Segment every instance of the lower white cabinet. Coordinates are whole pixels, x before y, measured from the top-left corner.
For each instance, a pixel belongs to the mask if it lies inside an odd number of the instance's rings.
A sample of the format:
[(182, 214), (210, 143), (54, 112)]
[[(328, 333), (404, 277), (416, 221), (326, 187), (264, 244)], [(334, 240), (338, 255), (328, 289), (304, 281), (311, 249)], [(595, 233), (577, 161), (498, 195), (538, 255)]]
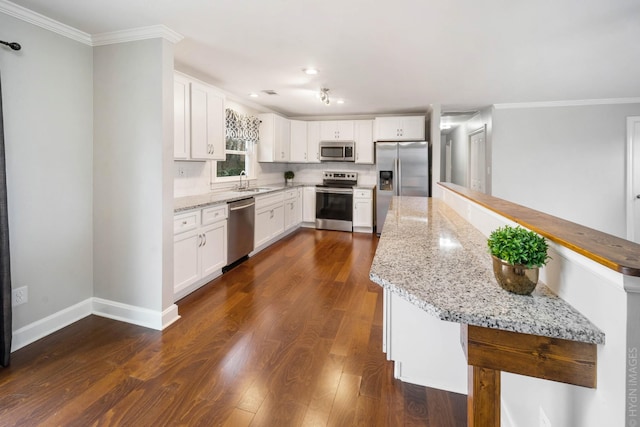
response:
[(181, 297), (187, 294), (190, 286), (219, 272), (227, 263), (227, 205), (224, 204), (178, 214), (174, 216), (174, 296)]
[(308, 186), (303, 188), (302, 205), (302, 222), (306, 224), (311, 225), (315, 228), (316, 212), (316, 190), (315, 186)]
[(302, 215), (301, 206), (301, 199), (300, 188), (290, 190), (286, 190), (284, 196), (284, 231), (288, 230), (300, 224)]
[(353, 210), (353, 231), (358, 232), (373, 233), (373, 190), (369, 189), (361, 189), (357, 188), (354, 189)]
[(284, 215), (283, 192), (256, 197), (255, 224), (254, 247), (257, 248), (284, 232), (284, 223), (285, 219)]

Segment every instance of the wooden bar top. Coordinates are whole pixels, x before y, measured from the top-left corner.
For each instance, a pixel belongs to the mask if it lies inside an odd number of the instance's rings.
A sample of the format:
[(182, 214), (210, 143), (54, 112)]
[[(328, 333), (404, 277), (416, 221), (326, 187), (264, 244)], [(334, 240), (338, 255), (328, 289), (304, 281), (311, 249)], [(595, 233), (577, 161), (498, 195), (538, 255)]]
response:
[(439, 185), (464, 197), (525, 227), (558, 244), (566, 247), (600, 264), (625, 275), (640, 277), (640, 244), (636, 243), (599, 231), (498, 198), (491, 196), (454, 184), (440, 182)]

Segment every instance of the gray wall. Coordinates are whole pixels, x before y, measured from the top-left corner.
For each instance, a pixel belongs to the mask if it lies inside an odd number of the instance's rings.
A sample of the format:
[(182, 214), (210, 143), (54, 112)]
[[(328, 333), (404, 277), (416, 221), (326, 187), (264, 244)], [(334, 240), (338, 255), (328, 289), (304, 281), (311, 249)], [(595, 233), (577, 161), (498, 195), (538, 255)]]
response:
[(94, 296), (156, 311), (163, 310), (172, 303), (172, 289), (173, 273), (171, 257), (173, 185), (171, 181), (173, 156), (172, 144), (173, 134), (172, 120), (173, 72), (172, 45), (161, 39), (147, 40), (96, 47), (94, 51), (94, 241)]
[(0, 39), (21, 42), (23, 50), (16, 52), (0, 49), (0, 69), (2, 81), (7, 164), (10, 241), (12, 277), (13, 287), (28, 286), (29, 303), (13, 308), (14, 330), (92, 297), (93, 260), (92, 215), (92, 48), (77, 42), (0, 13)]
[(640, 104), (618, 104), (562, 107), (495, 109), (493, 117), (493, 195), (541, 211), (626, 239), (625, 194), (626, 116), (640, 115)]
[[(451, 148), (452, 165), (451, 182), (463, 186), (467, 186), (469, 158), (469, 134), (486, 125), (485, 156), (485, 165), (490, 168), (492, 159), (491, 153), (492, 147), (492, 122), (493, 106), (481, 110), (470, 119), (458, 126), (442, 137), (443, 141), (442, 157), (443, 171), (445, 167), (446, 155), (445, 142), (451, 140)], [(486, 194), (492, 194), (492, 189), (491, 174), (486, 175)]]

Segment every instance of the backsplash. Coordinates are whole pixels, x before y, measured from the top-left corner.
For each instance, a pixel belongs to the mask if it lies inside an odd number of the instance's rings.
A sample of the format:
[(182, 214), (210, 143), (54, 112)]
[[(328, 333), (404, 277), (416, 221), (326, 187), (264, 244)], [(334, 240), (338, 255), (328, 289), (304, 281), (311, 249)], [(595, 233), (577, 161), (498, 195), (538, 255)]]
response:
[[(336, 163), (303, 164), (257, 163), (257, 179), (249, 180), (252, 186), (268, 185), (284, 183), (283, 172), (291, 169), (295, 174), (294, 182), (313, 183), (321, 183), (323, 171), (358, 171), (358, 184), (363, 185), (376, 185), (376, 172), (375, 165), (363, 165), (352, 163)], [(174, 197), (181, 197), (200, 194), (204, 194), (214, 191), (222, 191), (236, 185), (240, 182), (210, 184), (211, 161), (174, 161)]]

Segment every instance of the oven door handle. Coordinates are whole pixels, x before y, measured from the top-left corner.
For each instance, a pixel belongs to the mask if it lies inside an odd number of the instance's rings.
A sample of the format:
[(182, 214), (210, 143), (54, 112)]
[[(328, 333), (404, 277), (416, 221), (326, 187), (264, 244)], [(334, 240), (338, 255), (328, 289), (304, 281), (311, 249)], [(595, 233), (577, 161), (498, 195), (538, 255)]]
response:
[(317, 193), (321, 193), (342, 194), (353, 194), (353, 189), (348, 188), (342, 189), (344, 188), (327, 188), (317, 187), (316, 190)]

